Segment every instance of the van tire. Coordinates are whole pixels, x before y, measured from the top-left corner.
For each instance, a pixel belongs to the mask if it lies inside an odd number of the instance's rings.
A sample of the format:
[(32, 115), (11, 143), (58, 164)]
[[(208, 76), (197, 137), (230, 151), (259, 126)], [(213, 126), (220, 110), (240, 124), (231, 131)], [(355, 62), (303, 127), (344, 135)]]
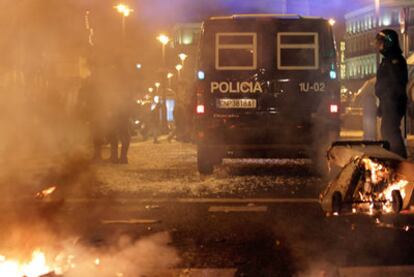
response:
[(197, 155), (197, 164), (199, 173), (205, 175), (210, 175), (213, 173), (214, 169), (214, 162), (207, 148), (199, 146), (198, 148)]

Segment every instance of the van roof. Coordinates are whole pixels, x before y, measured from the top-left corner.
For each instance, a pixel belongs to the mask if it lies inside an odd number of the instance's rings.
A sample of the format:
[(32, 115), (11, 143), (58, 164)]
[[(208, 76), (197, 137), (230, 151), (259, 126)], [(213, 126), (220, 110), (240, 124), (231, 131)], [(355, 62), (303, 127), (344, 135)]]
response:
[(245, 19), (249, 18), (254, 19), (266, 18), (285, 19), (325, 19), (321, 17), (309, 16), (302, 16), (298, 14), (233, 14), (235, 15), (220, 16), (216, 16), (210, 17), (210, 20), (219, 20), (240, 19)]

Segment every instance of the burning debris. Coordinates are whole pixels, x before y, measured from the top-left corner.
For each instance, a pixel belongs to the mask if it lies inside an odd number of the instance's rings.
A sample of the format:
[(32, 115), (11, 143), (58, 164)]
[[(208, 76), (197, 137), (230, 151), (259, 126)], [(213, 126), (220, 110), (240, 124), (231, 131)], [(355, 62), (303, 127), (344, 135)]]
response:
[(47, 265), (45, 254), (39, 250), (35, 250), (32, 254), (31, 260), (27, 262), (21, 262), (17, 260), (12, 259), (8, 259), (4, 256), (0, 255), (0, 276), (11, 277), (33, 277), (44, 276), (54, 270)]
[(34, 250), (28, 258), (16, 257), (11, 254), (7, 256), (0, 255), (0, 277), (53, 277), (62, 276), (69, 277), (92, 276), (96, 275), (106, 277), (139, 276), (148, 276), (150, 273), (167, 271), (178, 264), (180, 260), (177, 251), (169, 245), (170, 241), (170, 236), (166, 233), (159, 233), (135, 242), (120, 240), (119, 245), (113, 247), (102, 249), (89, 248), (72, 241), (63, 241), (55, 249), (48, 247)]
[(330, 161), (342, 167), (338, 176), (332, 181), (321, 195), (320, 199), (322, 207), (327, 213), (336, 215), (348, 210), (354, 213), (367, 213), (371, 215), (378, 213), (398, 213), (403, 209), (408, 208), (414, 185), (414, 181), (409, 174), (405, 174), (411, 171), (414, 165), (410, 165), (399, 157), (385, 149), (381, 143), (365, 145), (362, 143), (351, 142), (350, 144), (342, 143), (338, 145), (334, 145), (328, 154)]
[(56, 188), (56, 186), (51, 186), (53, 187), (50, 187), (41, 191), (36, 193), (35, 198), (41, 200), (42, 200), (46, 198), (55, 192)]
[[(53, 259), (48, 259), (43, 251), (38, 249), (33, 252), (29, 261), (23, 261), (16, 259), (10, 259), (0, 255), (0, 276), (9, 277), (44, 277), (61, 276), (72, 269), (76, 268), (75, 256), (71, 255), (59, 254)], [(98, 266), (100, 265), (100, 259), (96, 258), (95, 260), (91, 260), (89, 267)]]

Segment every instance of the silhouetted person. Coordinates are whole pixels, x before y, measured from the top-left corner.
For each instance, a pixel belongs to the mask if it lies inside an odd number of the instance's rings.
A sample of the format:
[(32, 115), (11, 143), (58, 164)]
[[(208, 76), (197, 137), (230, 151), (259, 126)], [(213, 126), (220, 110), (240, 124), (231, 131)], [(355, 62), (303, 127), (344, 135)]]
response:
[(406, 89), (408, 78), (407, 64), (405, 59), (402, 55), (402, 51), (399, 45), (398, 34), (393, 30), (386, 29), (376, 35), (376, 46), (378, 50), (383, 56), (381, 63), (377, 72), (377, 80), (375, 88), (375, 92), (380, 101), (378, 112), (382, 118), (381, 127), (381, 132), (382, 138), (390, 143), (391, 151), (407, 159), (407, 154), (403, 138), (401, 132), (401, 121), (406, 113), (407, 100)]
[(153, 100), (155, 101), (154, 102), (151, 107), (151, 128), (153, 139), (153, 143), (159, 143), (158, 138), (160, 131), (161, 124), (160, 113), (161, 109), (161, 105), (159, 102), (158, 98)]
[(177, 101), (174, 110), (173, 115), (174, 113), (174, 120), (175, 126), (171, 132), (168, 137), (168, 141), (170, 142), (174, 137), (177, 141), (181, 141), (185, 135), (184, 130), (185, 111), (184, 108), (183, 103)]
[[(112, 113), (110, 121), (111, 127), (108, 133), (108, 139), (110, 143), (111, 147), (111, 152), (110, 161), (114, 163), (128, 164), (128, 157), (127, 157), (130, 144), (131, 137), (130, 130), (130, 115), (128, 110), (124, 111), (116, 111), (113, 115)], [(118, 144), (121, 143), (121, 149), (119, 154)]]
[[(115, 67), (112, 77), (112, 88), (109, 94), (111, 94), (110, 98), (110, 103), (108, 103), (109, 115), (108, 126), (109, 124), (108, 140), (111, 146), (111, 152), (110, 161), (114, 163), (128, 164), (128, 153), (131, 137), (131, 121), (133, 110), (133, 101), (128, 84), (128, 79), (123, 74), (122, 67)], [(120, 154), (118, 148), (119, 142), (121, 145)]]

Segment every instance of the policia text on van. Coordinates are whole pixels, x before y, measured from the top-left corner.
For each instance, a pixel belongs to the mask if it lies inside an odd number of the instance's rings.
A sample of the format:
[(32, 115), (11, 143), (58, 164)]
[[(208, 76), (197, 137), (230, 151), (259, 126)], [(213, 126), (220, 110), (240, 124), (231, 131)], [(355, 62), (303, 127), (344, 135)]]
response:
[(198, 61), (198, 80), (195, 93), (196, 131), (198, 142), (198, 168), (201, 173), (207, 174), (212, 173), (215, 164), (219, 164), (224, 157), (293, 157), (310, 156), (316, 161), (325, 155), (325, 150), (339, 134), (339, 86), (336, 76), (336, 55), (331, 25), (328, 21), (321, 18), (302, 17), (295, 15), (273, 15), (238, 15), (212, 18), (204, 22), (202, 32)]

